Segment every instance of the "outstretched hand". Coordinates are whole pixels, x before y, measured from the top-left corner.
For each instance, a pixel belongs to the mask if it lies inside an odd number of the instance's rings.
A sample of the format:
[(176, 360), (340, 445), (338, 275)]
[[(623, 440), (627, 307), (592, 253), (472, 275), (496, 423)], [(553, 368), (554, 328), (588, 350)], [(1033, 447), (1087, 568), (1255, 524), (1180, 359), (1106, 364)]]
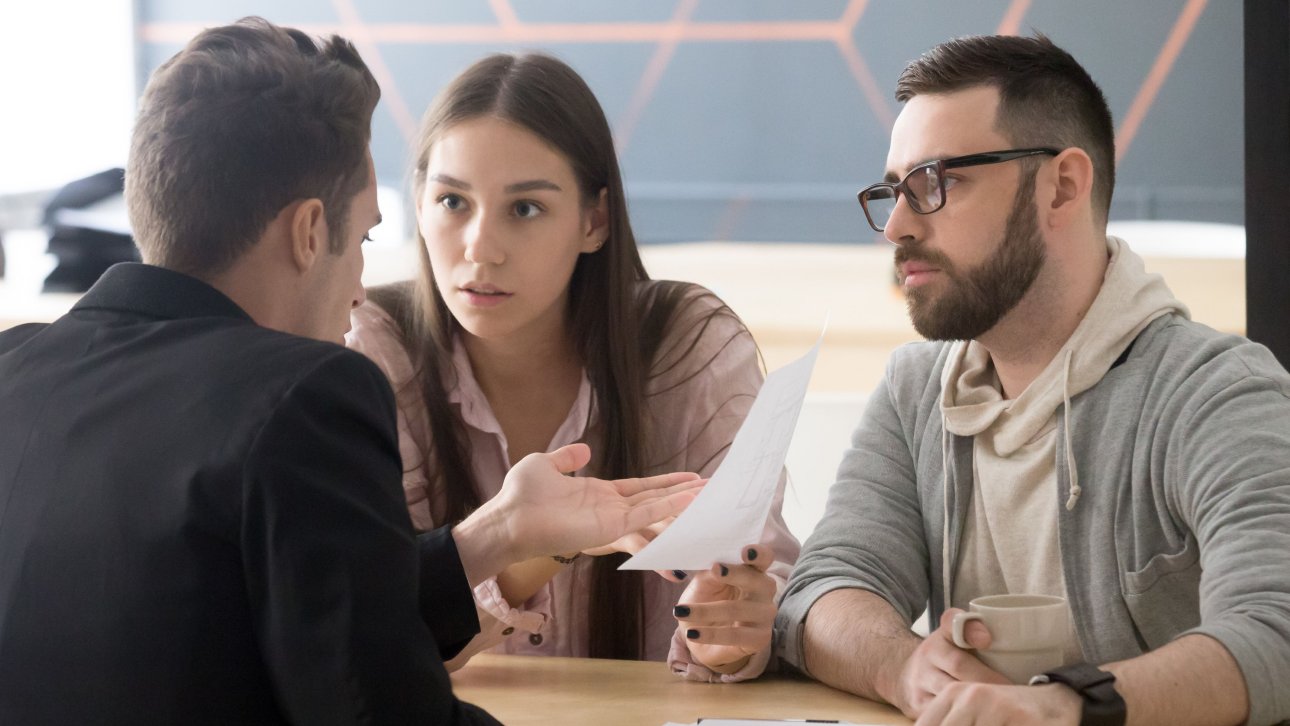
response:
[(776, 557), (773, 550), (764, 543), (743, 548), (743, 564), (716, 564), (711, 570), (698, 573), (683, 593), (675, 610), (675, 616), (685, 630), (690, 654), (694, 660), (717, 672), (732, 673), (742, 668), (751, 656), (770, 646), (775, 610), (776, 583), (766, 572)]
[(572, 444), (547, 454), (532, 454), (523, 458), (507, 474), (500, 492), (484, 506), (496, 507), (496, 514), (502, 516), (511, 541), (518, 547), (522, 558), (582, 551), (601, 547), (679, 514), (694, 498), (702, 483), (695, 473), (676, 473), (644, 478), (609, 480), (568, 475), (587, 465), (592, 454), (586, 444)]

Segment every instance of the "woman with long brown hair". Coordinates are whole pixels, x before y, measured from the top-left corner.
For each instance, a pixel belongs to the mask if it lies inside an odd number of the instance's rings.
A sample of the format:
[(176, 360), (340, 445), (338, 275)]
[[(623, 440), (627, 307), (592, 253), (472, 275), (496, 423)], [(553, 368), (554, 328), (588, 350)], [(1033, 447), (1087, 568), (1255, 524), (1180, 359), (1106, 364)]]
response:
[[(355, 311), (349, 343), (382, 366), (396, 391), (408, 506), (415, 525), (422, 530), (457, 521), (499, 490), (504, 473), (523, 456), (582, 440), (592, 446), (593, 458), (586, 471), (601, 477), (634, 476), (656, 471), (714, 472), (746, 414), (762, 380), (755, 343), (737, 316), (709, 291), (692, 284), (648, 279), (632, 232), (610, 129), (598, 101), (575, 71), (549, 55), (499, 55), (485, 57), (456, 78), (431, 105), (419, 137), (414, 175), (421, 273), (415, 282), (371, 290), (368, 303)], [(521, 563), (475, 589), (482, 632), (450, 665), (458, 665), (483, 648), (513, 653), (668, 660), (676, 671), (701, 679), (748, 677), (760, 672), (768, 658), (775, 599), (800, 548), (780, 516), (783, 480), (761, 544), (745, 549), (745, 562), (713, 567), (712, 572), (652, 574), (616, 571), (622, 560), (654, 535), (643, 531), (603, 550)]]

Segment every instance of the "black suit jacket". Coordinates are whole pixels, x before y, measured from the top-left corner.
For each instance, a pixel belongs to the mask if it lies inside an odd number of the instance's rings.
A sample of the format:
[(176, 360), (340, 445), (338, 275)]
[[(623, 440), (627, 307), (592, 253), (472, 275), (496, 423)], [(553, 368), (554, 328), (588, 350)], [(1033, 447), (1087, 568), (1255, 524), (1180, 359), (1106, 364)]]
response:
[(49, 325), (25, 325), (0, 334), (0, 724), (493, 723), (486, 714), (454, 698), (439, 655), (451, 656), (479, 630), (469, 588), (447, 529), (416, 538), (403, 501), (393, 396), (381, 372), (362, 356), (338, 346), (260, 328), (227, 297), (195, 279), (156, 267), (128, 263), (111, 268), (68, 315)]

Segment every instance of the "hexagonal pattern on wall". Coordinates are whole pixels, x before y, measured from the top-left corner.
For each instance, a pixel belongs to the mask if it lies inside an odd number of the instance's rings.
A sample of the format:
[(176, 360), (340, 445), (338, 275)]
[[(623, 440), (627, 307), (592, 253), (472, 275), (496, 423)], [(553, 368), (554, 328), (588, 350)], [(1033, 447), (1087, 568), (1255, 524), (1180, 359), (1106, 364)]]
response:
[(903, 65), (937, 42), (960, 34), (1044, 32), (1075, 55), (1103, 87), (1116, 119), (1120, 165), (1112, 219), (1191, 219), (1240, 223), (1243, 219), (1242, 24), (1240, 3), (1202, 0), (1084, 0), (941, 0), (474, 0), (410, 3), (393, 0), (283, 0), (270, 4), (242, 0), (139, 0), (141, 79), (201, 28), (255, 13), (316, 33), (338, 33), (354, 40), (384, 88), (374, 124), (373, 149), (380, 178), (387, 184), (403, 185), (419, 117), (440, 88), (455, 74), (487, 52), (541, 48), (563, 58), (583, 74), (600, 99), (615, 131), (638, 235), (645, 242), (715, 239), (850, 242), (873, 241), (854, 198), (855, 190), (882, 177), (889, 127), (899, 110), (891, 91)]

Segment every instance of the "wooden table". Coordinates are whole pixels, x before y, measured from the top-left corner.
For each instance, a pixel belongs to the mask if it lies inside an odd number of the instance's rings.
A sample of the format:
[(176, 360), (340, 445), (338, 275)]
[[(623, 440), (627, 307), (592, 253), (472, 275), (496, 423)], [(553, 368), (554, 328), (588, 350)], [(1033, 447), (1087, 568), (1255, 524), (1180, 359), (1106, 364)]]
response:
[(666, 722), (693, 723), (699, 718), (802, 718), (843, 720), (855, 723), (906, 724), (911, 722), (894, 708), (853, 696), (803, 678), (774, 674), (756, 680), (732, 684), (689, 683), (670, 673), (664, 663), (482, 654), (452, 676), (455, 692), (461, 699), (483, 707), (507, 726), (577, 724), (613, 726), (660, 726)]

